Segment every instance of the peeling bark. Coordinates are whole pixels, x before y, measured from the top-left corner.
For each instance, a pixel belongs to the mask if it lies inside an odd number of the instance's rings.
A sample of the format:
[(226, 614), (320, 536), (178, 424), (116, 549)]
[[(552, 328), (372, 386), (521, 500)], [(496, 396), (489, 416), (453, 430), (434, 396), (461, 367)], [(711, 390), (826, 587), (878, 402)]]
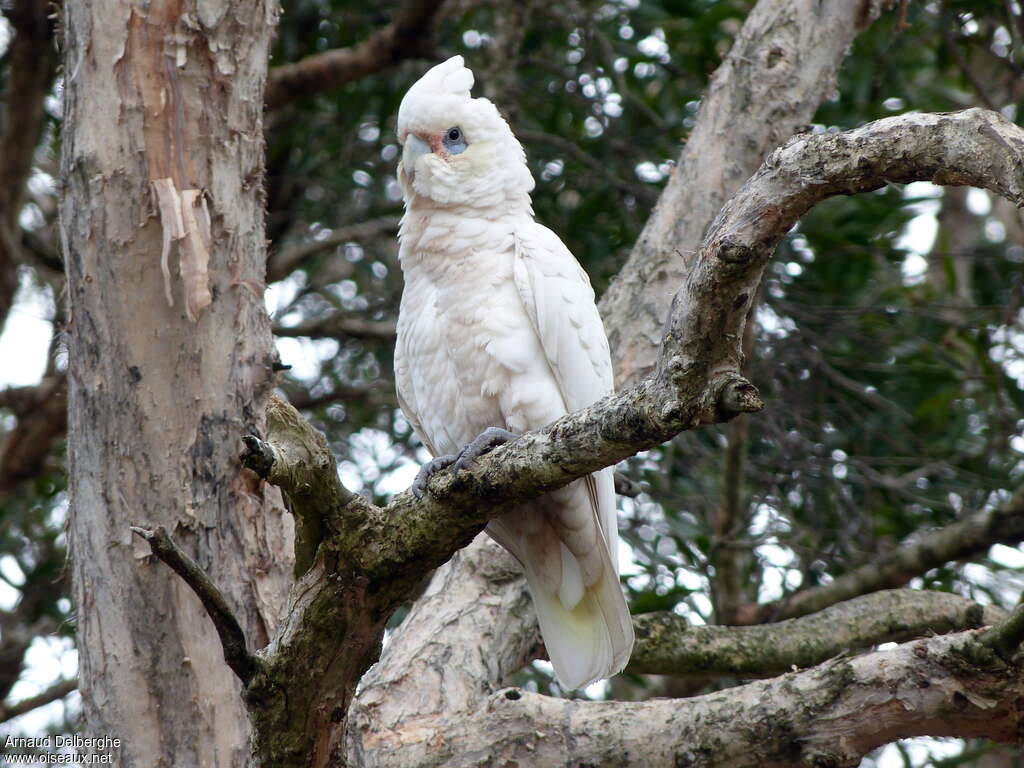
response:
[(893, 650), (834, 660), (811, 669), (686, 700), (658, 699), (642, 702), (599, 702), (557, 699), (510, 688), (487, 696), (479, 706), (437, 715), (427, 707), (423, 715), (402, 720), (402, 727), (359, 734), (363, 751), (353, 750), (351, 765), (402, 768), (410, 766), (456, 768), (482, 765), (585, 765), (648, 768), (673, 768), (827, 766), (831, 768), (853, 768), (875, 747), (909, 736), (983, 737), (1010, 744), (1019, 741), (1024, 723), (1019, 703), (1024, 693), (1024, 680), (1020, 667), (1001, 664), (998, 659), (972, 660), (976, 633), (965, 632), (906, 643)]
[[(129, 524), (163, 525), (224, 591), (251, 643), (261, 647), (275, 631), (290, 580), (290, 523), (274, 488), (263, 488), (236, 463), (238, 437), (248, 429), (261, 429), (266, 398), (272, 385), (270, 331), (261, 292), (265, 255), (261, 186), (263, 82), (277, 7), (273, 0), (155, 0), (146, 4), (124, 0), (69, 0), (64, 11), (66, 28), (61, 220), (69, 298), (69, 536), (77, 616), (85, 735), (121, 738), (112, 760), (119, 765), (193, 765), (238, 767), (249, 754), (248, 724), (237, 681), (223, 662), (216, 634), (192, 591), (147, 557), (145, 543), (133, 543)], [(201, 277), (169, 264), (170, 305), (160, 261), (165, 229), (150, 185), (158, 180), (187, 200), (189, 190), (204, 190), (210, 211), (209, 306), (201, 308)], [(174, 240), (170, 254), (196, 245)]]

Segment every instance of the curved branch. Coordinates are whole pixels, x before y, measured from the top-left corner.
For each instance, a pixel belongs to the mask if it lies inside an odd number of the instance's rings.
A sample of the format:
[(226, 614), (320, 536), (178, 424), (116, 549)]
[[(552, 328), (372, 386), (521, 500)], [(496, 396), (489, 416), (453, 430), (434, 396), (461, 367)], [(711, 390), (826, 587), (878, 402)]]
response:
[(663, 324), (670, 311), (669, 299), (694, 264), (693, 256), (710, 222), (741, 183), (755, 171), (767, 153), (811, 121), (819, 105), (834, 91), (837, 72), (855, 37), (879, 16), (883, 3), (878, 0), (830, 3), (784, 0), (761, 0), (748, 15), (729, 54), (715, 72), (703, 97), (695, 125), (678, 160), (676, 171), (670, 178), (627, 261), (601, 299), (600, 308), (609, 334), (618, 388), (634, 382), (650, 371), (656, 361)]
[(368, 519), (375, 519), (379, 510), (345, 488), (338, 476), (336, 462), (324, 435), (310, 425), (292, 405), (272, 395), (267, 408), (268, 442), (252, 434), (243, 438), (247, 448), (240, 456), (242, 464), (287, 493), (296, 523), (295, 544), (295, 574), (300, 577), (311, 567), (314, 557), (328, 530), (338, 536), (357, 536)]
[(807, 615), (849, 598), (883, 589), (902, 586), (912, 578), (951, 561), (966, 559), (984, 552), (997, 543), (1012, 545), (1024, 540), (1024, 488), (1020, 488), (1001, 506), (980, 511), (938, 530), (925, 534), (918, 539), (874, 559), (867, 564), (837, 578), (829, 584), (802, 590), (783, 600), (765, 604), (744, 606), (736, 615), (736, 624), (754, 624)]
[(370, 571), (417, 563), (424, 574), (466, 543), (493, 516), (515, 502), (530, 499), (662, 442), (682, 431), (758, 410), (761, 405), (756, 389), (738, 374), (745, 317), (767, 263), (779, 242), (799, 218), (815, 204), (831, 196), (872, 190), (891, 182), (928, 180), (941, 184), (970, 184), (989, 189), (1019, 205), (1024, 204), (1024, 131), (996, 113), (976, 109), (950, 114), (913, 114), (881, 120), (842, 134), (798, 136), (776, 151), (725, 207), (707, 234), (687, 280), (675, 296), (655, 373), (630, 390), (613, 395), (499, 448), (457, 476), (446, 470), (431, 479), (431, 492), (421, 504), (409, 493), (399, 494), (381, 517), (388, 523), (375, 537), (379, 544), (371, 550), (380, 558)]
[(331, 50), (309, 56), (297, 62), (278, 66), (270, 71), (265, 94), (266, 105), (272, 109), (300, 98), (341, 86), (409, 58), (429, 58), (433, 56), (432, 29), (434, 20), (445, 0), (406, 0), (392, 23), (376, 32), (362, 42), (352, 47)]
[(1024, 694), (1024, 676), (1019, 666), (978, 664), (970, 660), (977, 645), (973, 631), (908, 642), (892, 650), (835, 660), (811, 669), (686, 700), (658, 699), (641, 702), (602, 702), (556, 699), (511, 688), (492, 695), (474, 709), (399, 721), (402, 727), (381, 731), (351, 730), (350, 765), (459, 768), (478, 764), (480, 754), (528, 765), (613, 765), (622, 767), (717, 766), (764, 768), (810, 765), (852, 768), (872, 749), (898, 739), (922, 735), (980, 737), (1015, 744), (1020, 726), (1019, 700)]
[(886, 590), (846, 601), (805, 617), (753, 627), (689, 626), (683, 617), (671, 612), (634, 616), (637, 643), (627, 668), (628, 672), (654, 674), (714, 676), (735, 676), (745, 678), (771, 677), (798, 668), (811, 667), (843, 653), (883, 643), (904, 641), (930, 633), (940, 634), (993, 624), (1002, 617), (1002, 612), (950, 593), (908, 590)]
[[(723, 210), (710, 229), (687, 280), (675, 297), (655, 373), (630, 390), (613, 395), (499, 448), (457, 475), (448, 469), (432, 477), (429, 494), (421, 502), (408, 492), (399, 495), (383, 510), (356, 497), (344, 503), (344, 525), (331, 525), (337, 539), (331, 544), (352, 558), (349, 564), (371, 580), (392, 586), (397, 602), (411, 585), (470, 541), (491, 518), (518, 502), (533, 498), (667, 440), (680, 432), (761, 408), (756, 389), (738, 374), (745, 317), (764, 269), (777, 244), (802, 214), (828, 196), (867, 191), (891, 182), (930, 180), (944, 184), (972, 184), (992, 190), (1018, 204), (1024, 203), (1024, 131), (997, 114), (978, 109), (949, 114), (914, 114), (880, 120), (844, 134), (799, 136), (775, 152)], [(333, 469), (324, 463), (319, 470), (334, 475)]]

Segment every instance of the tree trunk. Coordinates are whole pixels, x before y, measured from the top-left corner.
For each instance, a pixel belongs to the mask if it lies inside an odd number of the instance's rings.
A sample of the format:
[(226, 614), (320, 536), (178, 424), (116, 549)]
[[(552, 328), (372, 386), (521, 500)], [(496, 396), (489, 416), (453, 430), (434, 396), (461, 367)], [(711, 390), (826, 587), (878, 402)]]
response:
[(70, 545), (77, 609), (85, 734), (120, 738), (115, 765), (239, 766), (249, 753), (248, 724), (236, 679), (223, 661), (215, 629), (187, 585), (149, 557), (145, 543), (133, 544), (130, 523), (162, 524), (224, 591), (251, 643), (265, 645), (281, 612), (290, 579), (291, 524), (275, 491), (273, 495), (237, 463), (241, 435), (261, 429), (265, 400), (272, 385), (272, 338), (262, 299), (265, 258), (261, 180), (263, 169), (262, 108), (269, 44), (277, 10), (275, 0), (150, 0), (67, 0), (66, 15), (62, 225), (70, 307), (69, 403)]

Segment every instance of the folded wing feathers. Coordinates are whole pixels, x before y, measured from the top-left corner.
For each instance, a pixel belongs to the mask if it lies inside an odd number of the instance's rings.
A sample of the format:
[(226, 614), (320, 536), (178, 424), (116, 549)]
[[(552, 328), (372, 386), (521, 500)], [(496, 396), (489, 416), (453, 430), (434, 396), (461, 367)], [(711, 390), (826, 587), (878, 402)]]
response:
[[(628, 660), (633, 644), (632, 622), (617, 577), (617, 526), (612, 468), (607, 468), (546, 497), (558, 507), (548, 515), (567, 555), (578, 565), (578, 571), (567, 566), (563, 557), (557, 593), (545, 588), (544, 559), (531, 563), (528, 551), (522, 557), (548, 651), (560, 681), (572, 689), (619, 672)], [(532, 223), (516, 233), (515, 281), (525, 308), (537, 334), (568, 411), (586, 407), (612, 391), (613, 385), (607, 343), (587, 274), (556, 235), (541, 225)], [(574, 580), (578, 573), (586, 587), (578, 601), (570, 599), (576, 595)]]

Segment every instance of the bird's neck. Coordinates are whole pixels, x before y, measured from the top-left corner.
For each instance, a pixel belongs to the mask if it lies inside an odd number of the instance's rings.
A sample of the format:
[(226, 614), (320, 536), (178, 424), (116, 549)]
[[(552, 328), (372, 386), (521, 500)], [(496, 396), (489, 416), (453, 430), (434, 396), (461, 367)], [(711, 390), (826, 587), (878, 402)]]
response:
[(400, 250), (399, 255), (403, 270), (425, 268), (429, 271), (432, 264), (486, 260), (490, 254), (510, 253), (514, 246), (514, 233), (533, 218), (532, 209), (527, 196), (523, 205), (484, 209), (461, 206), (447, 206), (407, 204), (399, 229)]

